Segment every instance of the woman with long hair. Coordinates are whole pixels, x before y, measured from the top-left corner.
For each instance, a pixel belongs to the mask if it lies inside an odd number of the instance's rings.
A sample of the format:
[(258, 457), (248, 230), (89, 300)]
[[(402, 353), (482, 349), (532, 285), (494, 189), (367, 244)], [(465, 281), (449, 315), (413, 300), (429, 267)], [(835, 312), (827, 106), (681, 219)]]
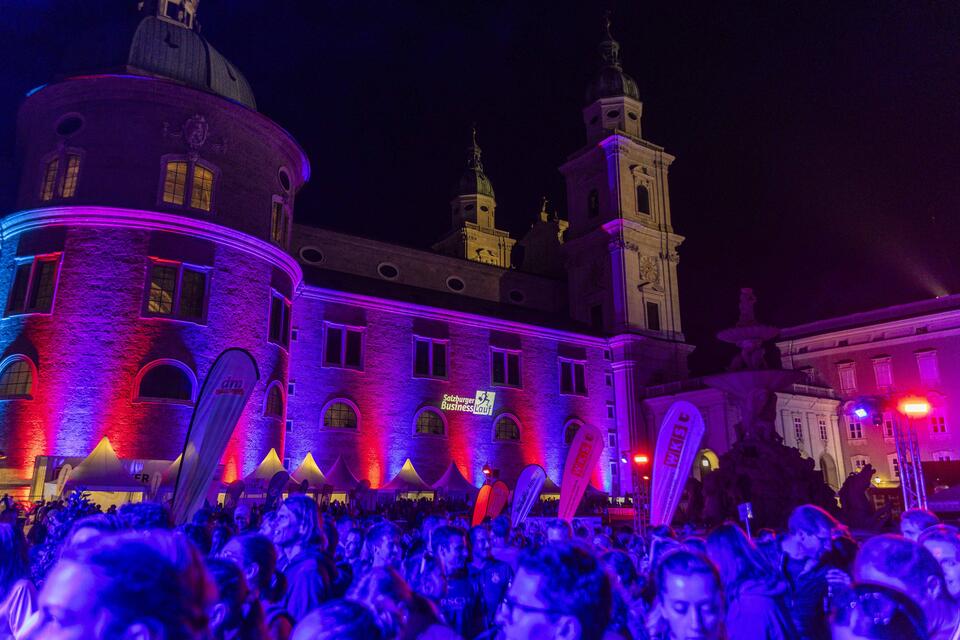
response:
[(287, 640), (290, 636), (293, 626), (293, 619), (284, 609), (281, 603), (286, 587), (284, 577), (276, 570), (277, 552), (272, 542), (262, 534), (249, 533), (232, 538), (220, 553), (220, 557), (231, 561), (242, 569), (253, 597), (259, 600), (264, 611), (265, 623), (272, 639), (277, 640)]
[(0, 523), (0, 640), (13, 639), (23, 626), (28, 617), (36, 610), (37, 593), (29, 577), (29, 565), (27, 543), (19, 529), (9, 523)]
[(708, 558), (698, 553), (682, 549), (665, 553), (654, 569), (654, 605), (650, 613), (647, 626), (651, 640), (682, 640), (693, 637), (705, 640), (725, 640), (726, 636), (724, 625), (724, 600), (721, 580), (716, 568)]
[(210, 612), (210, 627), (214, 640), (262, 640), (267, 637), (263, 619), (263, 610), (258, 599), (252, 595), (242, 570), (238, 565), (226, 559), (210, 557), (207, 561), (207, 567), (217, 586), (218, 597)]
[(738, 526), (726, 523), (710, 533), (706, 541), (707, 555), (716, 565), (725, 588), (727, 607), (725, 619), (729, 640), (765, 639), (770, 640), (793, 639), (798, 636), (787, 608), (788, 585), (782, 574), (770, 565), (753, 543)]

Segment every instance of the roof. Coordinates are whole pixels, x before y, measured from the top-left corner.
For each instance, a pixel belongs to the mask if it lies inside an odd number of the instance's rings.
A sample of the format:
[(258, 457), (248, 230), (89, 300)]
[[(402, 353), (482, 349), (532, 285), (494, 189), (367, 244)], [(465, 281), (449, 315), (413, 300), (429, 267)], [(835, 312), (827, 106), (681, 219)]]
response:
[(335, 462), (325, 475), (327, 485), (333, 489), (339, 491), (352, 491), (356, 489), (359, 481), (343, 460), (341, 456), (338, 456)]
[(254, 471), (244, 478), (245, 484), (260, 484), (265, 487), (277, 473), (285, 470), (275, 449), (272, 447), (263, 460)]
[(450, 493), (476, 493), (480, 490), (467, 480), (452, 460), (444, 474), (431, 486), (437, 490), (441, 490)]
[(291, 475), (292, 479), (299, 483), (305, 480), (308, 482), (308, 487), (315, 488), (320, 487), (328, 482), (319, 468), (311, 452), (308, 452), (306, 456), (299, 466)]
[(104, 437), (87, 457), (72, 470), (64, 484), (64, 488), (82, 487), (88, 489), (99, 490), (142, 491), (148, 488), (143, 484), (136, 481), (123, 467), (108, 438)]
[(960, 293), (898, 305), (821, 320), (788, 328), (781, 331), (778, 342), (807, 337), (838, 331), (921, 317), (951, 311), (960, 310)]
[(605, 39), (600, 42), (599, 49), (602, 64), (600, 70), (588, 86), (586, 93), (586, 105), (602, 98), (613, 97), (627, 97), (640, 101), (638, 86), (632, 78), (622, 70), (620, 58), (620, 46), (610, 33), (610, 23), (608, 18), (605, 27)]
[(425, 491), (430, 491), (431, 487), (420, 477), (413, 465), (411, 460), (407, 458), (399, 472), (387, 483), (380, 488), (381, 491), (395, 491), (402, 492)]

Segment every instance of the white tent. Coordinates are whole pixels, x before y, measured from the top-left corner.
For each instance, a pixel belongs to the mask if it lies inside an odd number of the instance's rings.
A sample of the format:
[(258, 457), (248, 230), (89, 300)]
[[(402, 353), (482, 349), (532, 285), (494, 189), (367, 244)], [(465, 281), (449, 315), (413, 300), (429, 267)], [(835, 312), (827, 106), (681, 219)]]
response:
[(425, 482), (422, 479), (414, 468), (411, 460), (407, 458), (401, 469), (394, 478), (380, 488), (380, 491), (390, 491), (402, 493), (421, 492), (431, 492), (433, 489)]
[(71, 471), (64, 485), (64, 490), (68, 490), (80, 488), (96, 491), (141, 492), (149, 488), (143, 483), (138, 481), (124, 469), (108, 438), (104, 437), (90, 454)]
[(314, 489), (321, 487), (328, 482), (325, 477), (317, 465), (312, 453), (309, 452), (299, 466), (291, 475), (292, 480), (299, 484), (305, 480), (307, 481), (308, 487)]
[(359, 483), (359, 481), (343, 460), (341, 456), (338, 456), (335, 462), (325, 475), (327, 483), (334, 491), (343, 492), (347, 492), (354, 491)]
[(467, 480), (453, 461), (451, 461), (447, 469), (441, 477), (432, 485), (433, 489), (450, 494), (465, 493), (473, 495), (477, 493), (479, 489)]

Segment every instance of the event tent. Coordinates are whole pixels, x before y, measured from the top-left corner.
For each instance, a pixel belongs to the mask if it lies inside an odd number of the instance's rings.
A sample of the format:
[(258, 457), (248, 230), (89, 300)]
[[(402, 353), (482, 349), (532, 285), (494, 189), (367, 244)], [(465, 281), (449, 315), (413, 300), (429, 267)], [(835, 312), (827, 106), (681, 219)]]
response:
[(64, 485), (64, 490), (82, 488), (97, 491), (142, 492), (148, 488), (144, 483), (138, 481), (124, 469), (108, 438), (104, 437), (90, 454), (69, 473)]
[(431, 486), (435, 490), (450, 494), (464, 493), (475, 494), (480, 490), (467, 480), (452, 460), (444, 474)]
[(317, 465), (312, 453), (308, 452), (306, 456), (299, 466), (291, 475), (292, 480), (299, 484), (306, 480), (309, 488), (316, 489), (321, 487), (327, 483), (327, 480)]
[(274, 476), (279, 472), (285, 470), (275, 449), (272, 447), (263, 460), (256, 469), (244, 478), (244, 482), (247, 494), (258, 493), (264, 491)]
[(411, 460), (407, 458), (402, 467), (395, 477), (379, 489), (381, 491), (392, 491), (401, 493), (424, 492), (430, 492), (433, 490), (418, 474), (413, 465)]
[(325, 475), (327, 486), (330, 486), (332, 490), (342, 492), (348, 492), (353, 491), (357, 488), (359, 481), (343, 460), (342, 456), (338, 456), (332, 467), (328, 471)]

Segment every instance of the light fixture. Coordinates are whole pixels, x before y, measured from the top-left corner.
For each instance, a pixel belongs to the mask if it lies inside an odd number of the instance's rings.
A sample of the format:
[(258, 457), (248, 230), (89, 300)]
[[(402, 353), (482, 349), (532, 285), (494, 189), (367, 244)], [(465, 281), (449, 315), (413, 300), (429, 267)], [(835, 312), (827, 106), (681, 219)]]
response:
[(859, 407), (857, 407), (853, 412), (856, 417), (862, 419), (866, 417), (867, 417), (868, 413), (866, 409)]
[(929, 414), (931, 407), (929, 401), (925, 398), (914, 396), (910, 396), (902, 398), (897, 408), (900, 412), (911, 418), (916, 418), (923, 417)]

